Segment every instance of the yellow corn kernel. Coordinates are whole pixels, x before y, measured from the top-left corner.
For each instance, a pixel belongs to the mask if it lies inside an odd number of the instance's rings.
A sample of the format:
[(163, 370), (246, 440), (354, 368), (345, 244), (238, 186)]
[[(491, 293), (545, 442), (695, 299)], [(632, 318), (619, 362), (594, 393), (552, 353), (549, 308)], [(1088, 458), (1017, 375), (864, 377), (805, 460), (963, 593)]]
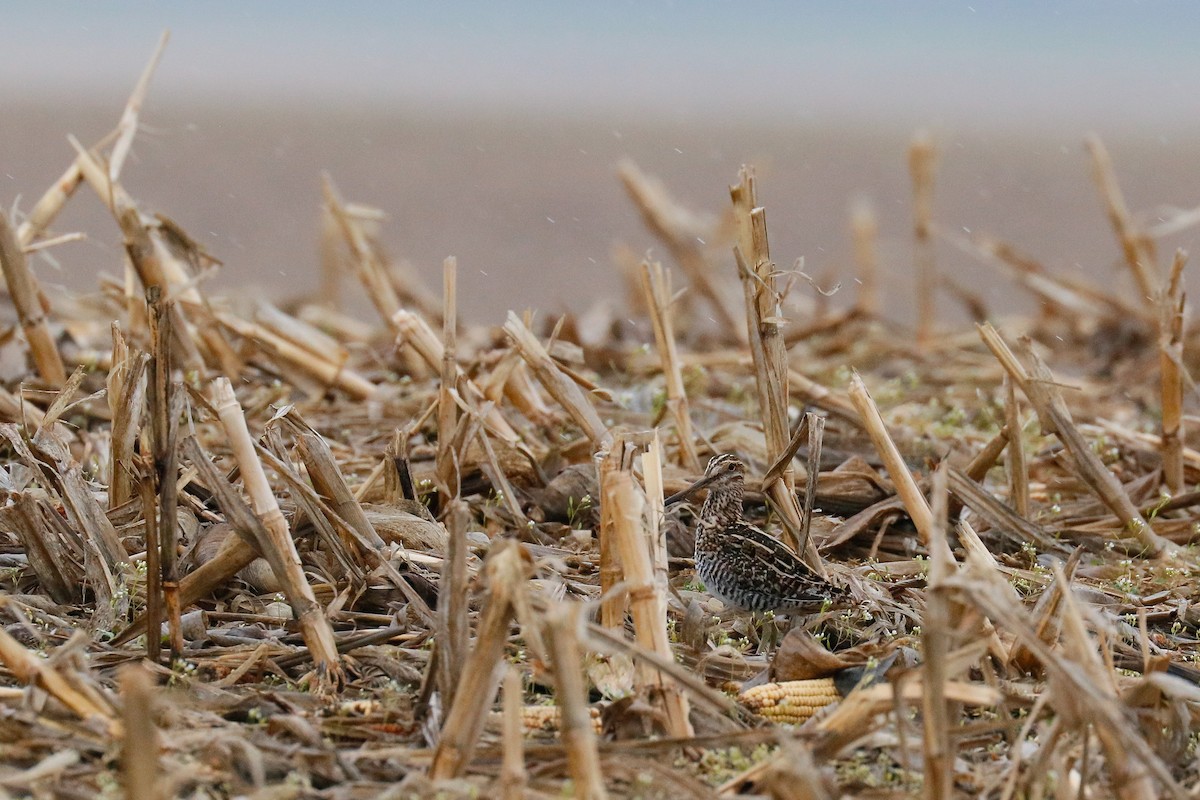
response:
[(801, 724), (813, 716), (818, 710), (834, 703), (841, 699), (832, 678), (815, 679), (763, 684), (746, 690), (739, 695), (739, 700), (748, 708), (760, 716), (778, 724)]
[[(555, 705), (527, 705), (522, 708), (523, 728), (526, 736), (550, 732), (556, 733), (560, 730), (561, 718), (561, 709)], [(594, 732), (598, 734), (602, 733), (602, 724), (600, 708), (589, 707), (590, 718)]]

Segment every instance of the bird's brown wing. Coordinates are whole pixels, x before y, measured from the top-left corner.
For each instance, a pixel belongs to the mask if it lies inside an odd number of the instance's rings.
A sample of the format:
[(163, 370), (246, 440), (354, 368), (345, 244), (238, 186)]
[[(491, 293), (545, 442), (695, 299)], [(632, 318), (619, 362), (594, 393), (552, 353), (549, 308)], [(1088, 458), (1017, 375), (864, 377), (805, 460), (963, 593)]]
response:
[(738, 524), (727, 529), (724, 536), (730, 556), (744, 564), (748, 575), (753, 576), (753, 583), (785, 600), (807, 603), (839, 594), (840, 590), (817, 574), (808, 564), (782, 542), (756, 527), (748, 524)]

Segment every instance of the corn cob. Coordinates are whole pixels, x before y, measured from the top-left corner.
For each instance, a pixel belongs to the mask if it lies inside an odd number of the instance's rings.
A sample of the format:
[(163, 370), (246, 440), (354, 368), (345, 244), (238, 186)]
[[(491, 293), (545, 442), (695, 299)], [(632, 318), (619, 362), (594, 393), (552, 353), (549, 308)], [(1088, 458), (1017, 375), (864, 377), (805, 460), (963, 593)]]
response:
[(841, 699), (832, 678), (816, 679), (769, 683), (750, 688), (739, 695), (739, 701), (760, 716), (778, 724), (801, 724), (813, 716), (818, 710), (834, 703)]
[[(557, 705), (525, 705), (522, 710), (524, 732), (527, 737), (541, 733), (557, 733), (560, 727), (561, 711)], [(589, 711), (593, 729), (599, 735), (602, 731), (602, 724), (600, 708), (590, 706)]]

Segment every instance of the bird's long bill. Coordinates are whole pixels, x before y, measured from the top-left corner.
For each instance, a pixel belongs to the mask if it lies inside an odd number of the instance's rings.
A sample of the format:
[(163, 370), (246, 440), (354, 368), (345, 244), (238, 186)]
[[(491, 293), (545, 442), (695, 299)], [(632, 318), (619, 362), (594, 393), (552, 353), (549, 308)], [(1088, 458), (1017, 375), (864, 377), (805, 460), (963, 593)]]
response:
[(668, 497), (664, 501), (664, 506), (669, 506), (675, 503), (683, 501), (699, 490), (707, 486), (715, 480), (719, 475), (706, 475), (698, 480), (688, 487), (681, 491)]

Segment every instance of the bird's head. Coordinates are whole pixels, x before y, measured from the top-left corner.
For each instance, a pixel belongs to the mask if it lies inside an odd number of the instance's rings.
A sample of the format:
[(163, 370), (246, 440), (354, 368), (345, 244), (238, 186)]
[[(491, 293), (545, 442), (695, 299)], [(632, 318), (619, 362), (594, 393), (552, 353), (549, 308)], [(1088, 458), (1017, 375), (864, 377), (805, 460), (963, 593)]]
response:
[(688, 487), (666, 499), (664, 504), (669, 505), (685, 500), (701, 489), (708, 488), (712, 491), (718, 491), (722, 489), (740, 488), (744, 487), (745, 466), (743, 462), (734, 455), (726, 453), (713, 456), (709, 461), (703, 476)]

